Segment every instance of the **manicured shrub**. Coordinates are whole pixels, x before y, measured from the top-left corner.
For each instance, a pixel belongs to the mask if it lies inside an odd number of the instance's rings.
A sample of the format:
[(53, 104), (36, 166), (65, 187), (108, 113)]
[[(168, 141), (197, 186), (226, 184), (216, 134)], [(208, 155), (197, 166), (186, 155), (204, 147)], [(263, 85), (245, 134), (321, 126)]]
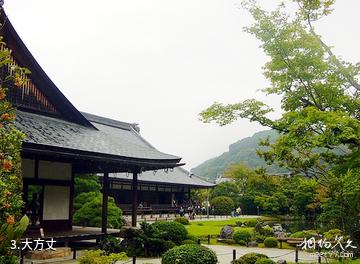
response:
[(258, 224), (258, 220), (256, 219), (250, 219), (245, 222), (246, 224), (246, 226), (250, 227), (254, 227)]
[(211, 200), (211, 204), (214, 208), (214, 213), (218, 215), (230, 215), (232, 210), (234, 207), (234, 203), (232, 199), (228, 197), (224, 196), (219, 196)]
[(185, 217), (178, 217), (174, 220), (177, 222), (184, 225), (189, 225), (190, 224), (188, 219)]
[(243, 240), (241, 240), (237, 242), (239, 245), (244, 246), (246, 245), (246, 242)]
[(257, 253), (248, 253), (238, 258), (240, 259), (234, 260), (230, 263), (233, 264), (255, 264), (259, 259), (263, 258), (267, 259), (268, 257), (266, 255)]
[(169, 240), (164, 240), (161, 236), (164, 232), (158, 230), (155, 226), (145, 222), (140, 223), (141, 229), (127, 229), (124, 235), (124, 240), (120, 243), (123, 250), (121, 250), (126, 252), (128, 256), (135, 256), (154, 257), (162, 255), (164, 252), (173, 247), (177, 245)]
[(90, 202), (97, 197), (100, 193), (92, 192), (83, 192), (85, 193), (81, 193), (75, 197), (74, 202), (74, 209), (75, 211), (80, 209), (82, 206), (88, 202)]
[(310, 238), (316, 236), (317, 232), (318, 231), (312, 230), (302, 230), (304, 231), (299, 231), (294, 233), (289, 236), (289, 237), (294, 238)]
[(263, 243), (266, 237), (262, 235), (256, 235), (255, 237), (255, 241), (258, 243)]
[(233, 238), (239, 245), (241, 240), (242, 241), (245, 242), (245, 243), (250, 241), (251, 235), (248, 231), (244, 230), (239, 230), (234, 233)]
[(274, 234), (273, 229), (270, 227), (265, 226), (264, 228), (263, 226), (261, 233), (259, 234), (266, 236), (273, 236)]
[(339, 229), (332, 229), (326, 232), (324, 232), (324, 236), (327, 240), (334, 241), (337, 235), (338, 237), (342, 236), (343, 232)]
[(188, 233), (185, 227), (181, 224), (177, 222), (173, 221), (171, 222), (159, 221), (155, 223), (152, 226), (160, 231), (160, 236), (162, 239), (169, 240), (173, 242), (178, 245), (180, 245), (182, 241), (186, 239), (188, 234)]
[(186, 238), (186, 240), (191, 240), (197, 243), (198, 239), (198, 237), (191, 234), (188, 234)]
[(270, 248), (274, 248), (278, 246), (278, 240), (274, 237), (267, 237), (264, 241), (264, 246)]
[(290, 236), (288, 237), (293, 238), (305, 238), (307, 234), (303, 231), (297, 231), (297, 232), (290, 234)]
[(113, 264), (117, 261), (123, 261), (128, 259), (125, 253), (121, 253), (115, 254), (113, 253), (109, 255), (106, 255), (104, 251), (100, 250), (91, 250), (89, 251), (85, 251), (85, 253), (79, 259), (79, 264)]
[[(167, 240), (166, 239), (163, 243), (166, 249), (166, 251), (177, 246), (176, 245), (174, 242)], [(184, 241), (186, 241), (185, 239)]]
[(276, 262), (268, 258), (262, 258), (258, 259), (255, 263), (256, 264), (275, 264)]
[(270, 226), (263, 226), (263, 223), (259, 222), (255, 225), (254, 232), (258, 234), (266, 237), (268, 236), (272, 236), (274, 235), (273, 230)]
[(173, 248), (169, 250), (163, 255), (161, 264), (172, 264), (176, 263), (187, 264), (217, 264), (217, 257), (215, 253), (211, 250), (203, 246), (194, 244), (188, 244)]
[[(102, 195), (98, 194), (90, 201), (84, 204), (80, 209), (75, 212), (73, 219), (74, 224), (79, 225), (85, 226), (100, 227), (102, 219), (101, 215), (102, 201)], [(108, 203), (108, 227), (113, 228), (121, 228), (122, 224), (122, 213), (121, 209), (117, 207), (113, 198), (109, 196)]]

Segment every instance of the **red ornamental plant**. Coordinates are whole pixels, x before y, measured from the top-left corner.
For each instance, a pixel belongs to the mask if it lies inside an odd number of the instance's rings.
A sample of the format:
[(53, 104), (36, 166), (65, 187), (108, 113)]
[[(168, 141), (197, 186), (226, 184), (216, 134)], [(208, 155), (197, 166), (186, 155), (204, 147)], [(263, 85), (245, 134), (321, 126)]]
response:
[[(12, 260), (15, 260), (14, 252), (10, 251), (11, 240), (18, 240), (26, 229), (28, 224), (28, 218), (25, 216), (20, 219), (23, 203), (21, 195), (22, 191), (21, 164), (21, 159), (20, 154), (22, 141), (25, 135), (14, 127), (15, 115), (15, 111), (10, 102), (5, 99), (8, 91), (7, 84), (12, 82), (17, 86), (22, 84), (18, 76), (25, 76), (26, 70), (16, 66), (10, 65), (11, 50), (4, 48), (0, 50), (0, 72), (9, 72), (9, 76), (0, 76), (0, 257), (0, 263), (13, 263)], [(0, 36), (0, 45), (5, 48), (5, 44)], [(11, 71), (7, 70), (11, 67)]]

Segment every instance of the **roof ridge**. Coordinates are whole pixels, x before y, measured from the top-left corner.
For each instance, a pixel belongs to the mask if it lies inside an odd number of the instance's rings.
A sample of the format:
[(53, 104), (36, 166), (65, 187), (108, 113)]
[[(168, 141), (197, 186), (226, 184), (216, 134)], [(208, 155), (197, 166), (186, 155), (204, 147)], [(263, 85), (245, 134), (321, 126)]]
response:
[(114, 127), (124, 129), (130, 130), (131, 128), (136, 130), (138, 125), (135, 123), (130, 123), (117, 120), (110, 118), (105, 117), (89, 113), (81, 111), (82, 115), (88, 120), (91, 122), (93, 122), (97, 123)]

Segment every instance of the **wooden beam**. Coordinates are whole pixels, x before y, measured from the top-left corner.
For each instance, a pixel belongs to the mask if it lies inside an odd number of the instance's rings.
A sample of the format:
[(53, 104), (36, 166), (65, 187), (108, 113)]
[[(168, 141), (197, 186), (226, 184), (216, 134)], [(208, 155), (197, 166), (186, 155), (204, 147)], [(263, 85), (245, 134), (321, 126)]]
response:
[(134, 227), (136, 227), (137, 223), (137, 198), (138, 180), (138, 171), (133, 171), (132, 189), (132, 225)]
[(108, 201), (109, 182), (109, 173), (107, 172), (104, 173), (103, 181), (102, 196), (103, 194), (102, 207), (102, 233), (107, 233), (107, 219)]

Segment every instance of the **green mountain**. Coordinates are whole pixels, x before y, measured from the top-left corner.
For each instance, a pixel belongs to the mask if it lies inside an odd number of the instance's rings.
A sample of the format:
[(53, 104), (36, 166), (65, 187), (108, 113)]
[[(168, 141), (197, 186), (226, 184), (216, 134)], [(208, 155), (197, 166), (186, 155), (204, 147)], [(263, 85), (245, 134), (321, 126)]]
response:
[(269, 172), (277, 173), (286, 172), (286, 169), (280, 168), (275, 165), (268, 166), (263, 159), (256, 155), (256, 149), (260, 149), (260, 146), (258, 144), (260, 140), (269, 137), (271, 142), (272, 142), (276, 139), (278, 135), (276, 131), (272, 130), (265, 130), (267, 131), (256, 132), (253, 136), (242, 139), (234, 143), (229, 146), (229, 151), (224, 153), (219, 156), (206, 161), (191, 170), (191, 172), (197, 175), (202, 176), (209, 179), (209, 180), (213, 181), (228, 167), (232, 164), (239, 163), (241, 162), (252, 168), (257, 168), (261, 166), (265, 166)]

